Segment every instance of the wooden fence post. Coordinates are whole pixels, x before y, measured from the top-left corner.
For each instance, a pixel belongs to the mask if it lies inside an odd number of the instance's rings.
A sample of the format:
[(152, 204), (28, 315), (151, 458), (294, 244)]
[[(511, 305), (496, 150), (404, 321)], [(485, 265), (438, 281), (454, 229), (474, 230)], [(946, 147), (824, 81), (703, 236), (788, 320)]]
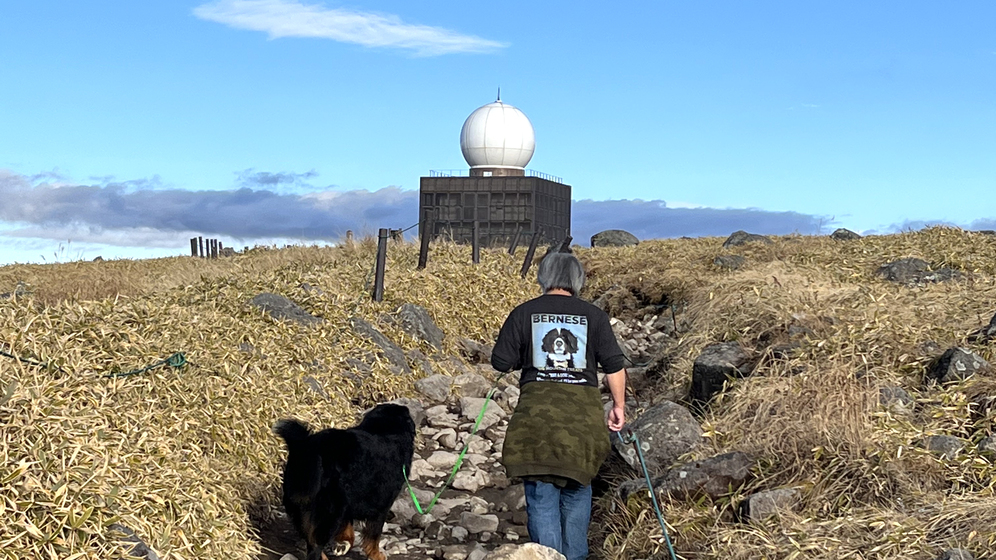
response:
[(479, 226), (479, 222), (475, 220), (472, 227), (472, 264), (479, 264), (480, 260), (480, 249)]
[(573, 239), (571, 235), (567, 235), (563, 241), (559, 249), (559, 253), (570, 253), (570, 245)]
[(516, 229), (511, 241), (508, 251), (509, 255), (514, 255), (521, 235), (522, 227), (520, 223)]
[(206, 255), (204, 245), (203, 238), (202, 236), (198, 236), (199, 257), (204, 259)]
[(541, 233), (541, 230), (537, 229), (533, 234), (532, 238), (525, 257), (521, 271), (521, 277), (524, 279), (529, 269), (538, 244)]
[(197, 244), (197, 238), (196, 237), (190, 239), (191, 252), (191, 256), (193, 257), (197, 257), (198, 255)]
[(429, 245), (432, 235), (432, 231), (434, 226), (433, 222), (429, 216), (429, 212), (425, 211), (419, 231), (421, 237), (420, 249), (417, 269), (421, 270), (426, 268), (427, 262)]
[(378, 235), (378, 247), (376, 259), (375, 277), (372, 297), (374, 302), (381, 302), (383, 298), (384, 286), (384, 281), (386, 262), (387, 243), (390, 233), (388, 228), (380, 228)]

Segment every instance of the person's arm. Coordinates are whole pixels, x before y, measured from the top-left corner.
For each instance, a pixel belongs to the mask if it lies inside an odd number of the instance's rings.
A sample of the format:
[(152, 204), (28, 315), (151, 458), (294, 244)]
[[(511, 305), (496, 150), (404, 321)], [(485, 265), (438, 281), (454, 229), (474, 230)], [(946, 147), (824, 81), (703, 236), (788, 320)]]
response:
[(616, 432), (620, 431), (625, 425), (625, 400), (626, 370), (624, 368), (616, 372), (606, 375), (605, 379), (610, 391), (613, 403), (613, 407), (609, 414), (607, 421), (609, 429)]
[(500, 331), (492, 352), (491, 363), (494, 369), (500, 372), (506, 372), (521, 369), (521, 336), (519, 336), (519, 322), (514, 311), (506, 319)]
[(626, 385), (625, 356), (619, 346), (607, 315), (600, 312), (597, 330), (596, 357), (606, 375), (605, 379), (613, 401), (613, 406), (607, 419), (608, 426), (611, 431), (620, 431), (625, 423), (625, 389)]

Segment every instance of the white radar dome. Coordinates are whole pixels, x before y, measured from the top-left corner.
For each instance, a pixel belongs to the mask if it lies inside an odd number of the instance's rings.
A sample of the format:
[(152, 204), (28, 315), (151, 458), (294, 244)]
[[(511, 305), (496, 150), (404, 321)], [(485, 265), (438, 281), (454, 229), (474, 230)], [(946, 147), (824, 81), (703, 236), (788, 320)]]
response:
[(463, 156), (471, 168), (502, 168), (523, 169), (531, 159), (535, 148), (535, 139), (533, 127), (524, 113), (515, 107), (499, 100), (476, 109), (466, 120), (461, 131), (460, 143)]

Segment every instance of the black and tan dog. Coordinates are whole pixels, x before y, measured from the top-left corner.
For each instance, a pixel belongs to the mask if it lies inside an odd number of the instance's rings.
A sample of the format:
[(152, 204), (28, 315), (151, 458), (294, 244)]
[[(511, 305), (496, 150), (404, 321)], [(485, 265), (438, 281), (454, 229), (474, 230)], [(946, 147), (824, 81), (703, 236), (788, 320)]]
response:
[(407, 407), (395, 404), (381, 404), (368, 412), (357, 426), (347, 429), (326, 429), (313, 434), (305, 424), (294, 419), (282, 420), (274, 426), (274, 432), (284, 439), (288, 448), (288, 458), (283, 477), (283, 502), (288, 515), (307, 543), (308, 553), (307, 560), (318, 560), (325, 557), (323, 549), (334, 536), (336, 541), (353, 544), (353, 522), (362, 521), (363, 551), (370, 560), (385, 560), (379, 541), (391, 507), (404, 485), (403, 470), (410, 471), (414, 448), (415, 426)]

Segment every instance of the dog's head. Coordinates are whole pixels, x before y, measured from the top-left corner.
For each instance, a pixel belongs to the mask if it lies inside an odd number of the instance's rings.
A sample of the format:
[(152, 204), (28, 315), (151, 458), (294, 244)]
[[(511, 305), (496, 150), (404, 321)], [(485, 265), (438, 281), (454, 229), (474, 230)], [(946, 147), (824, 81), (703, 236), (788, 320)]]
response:
[(547, 353), (560, 355), (575, 354), (578, 350), (578, 344), (577, 337), (567, 329), (553, 329), (544, 336), (542, 346), (542, 350)]
[(415, 436), (415, 426), (411, 414), (406, 406), (393, 403), (385, 403), (378, 405), (366, 413), (362, 421), (357, 427), (367, 432), (382, 435), (410, 435), (413, 439)]

